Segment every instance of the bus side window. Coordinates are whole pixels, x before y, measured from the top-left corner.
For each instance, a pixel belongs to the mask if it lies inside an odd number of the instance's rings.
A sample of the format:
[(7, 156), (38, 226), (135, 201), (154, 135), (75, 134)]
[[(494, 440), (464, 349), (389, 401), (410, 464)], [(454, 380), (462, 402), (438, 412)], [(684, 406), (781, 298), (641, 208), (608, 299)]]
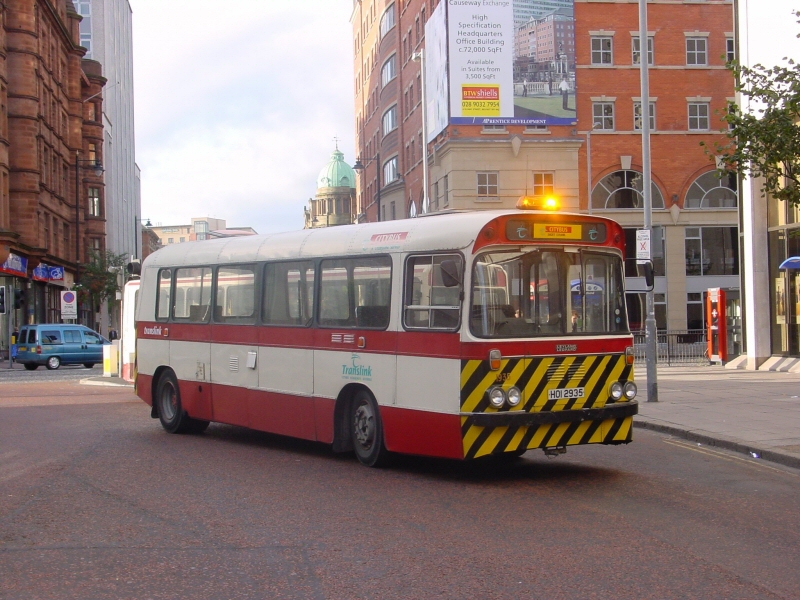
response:
[(322, 326), (336, 327), (385, 329), (389, 325), (391, 290), (391, 259), (387, 257), (328, 260), (321, 263), (319, 322)]
[(196, 323), (202, 323), (208, 320), (211, 299), (212, 273), (210, 268), (182, 268), (176, 270), (175, 304), (173, 308), (173, 318), (178, 319), (184, 319)]
[(251, 265), (221, 267), (217, 269), (216, 290), (216, 300), (214, 318), (216, 322), (252, 323), (255, 316), (255, 267)]
[(157, 320), (168, 320), (170, 315), (170, 297), (171, 291), (172, 271), (169, 269), (164, 269), (159, 272), (158, 278), (159, 282), (158, 287), (157, 303), (156, 316)]
[(406, 263), (404, 305), (403, 310), (404, 326), (409, 329), (457, 330), (460, 321), (461, 285), (444, 285), (452, 282), (448, 279), (445, 283), (441, 263), (446, 262), (454, 264), (459, 274), (463, 275), (463, 262), (460, 255), (453, 254), (449, 255), (426, 255), (409, 257)]
[(309, 326), (313, 315), (314, 264), (309, 261), (287, 263), (271, 263), (266, 265), (265, 270), (263, 306), (263, 318), (265, 324), (295, 326)]

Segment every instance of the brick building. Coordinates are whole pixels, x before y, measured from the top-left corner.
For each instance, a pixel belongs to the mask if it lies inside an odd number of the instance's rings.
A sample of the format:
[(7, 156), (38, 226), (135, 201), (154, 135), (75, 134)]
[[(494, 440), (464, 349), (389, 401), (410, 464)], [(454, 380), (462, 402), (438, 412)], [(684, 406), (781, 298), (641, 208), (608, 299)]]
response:
[[(78, 262), (86, 262), (91, 250), (103, 251), (105, 247), (105, 217), (103, 175), (99, 168), (103, 153), (102, 92), (105, 81), (99, 63), (83, 59), (86, 50), (79, 45), (79, 16), (70, 0), (6, 0), (0, 7), (0, 180), (0, 258), (7, 257), (0, 267), (0, 285), (27, 290), (25, 307), (12, 315), (16, 325), (26, 322), (51, 322), (60, 320), (60, 290), (74, 285)], [(91, 323), (92, 315), (85, 314), (82, 321)], [(0, 326), (7, 326), (6, 315)]]
[[(656, 270), (656, 316), (659, 328), (679, 329), (704, 327), (704, 291), (713, 286), (728, 290), (729, 314), (740, 315), (736, 175), (720, 179), (715, 175), (716, 165), (700, 144), (705, 141), (710, 147), (725, 139), (726, 124), (720, 118), (734, 94), (734, 80), (725, 63), (733, 59), (734, 33), (733, 7), (731, 0), (708, 0), (704, 2), (648, 2), (648, 58), (650, 69), (651, 142), (653, 186), (653, 248)], [(636, 227), (642, 227), (641, 101), (638, 3), (575, 0), (579, 136), (591, 140), (580, 148), (581, 208), (613, 218), (627, 228), (629, 247), (634, 243)], [(644, 296), (630, 296), (628, 313), (633, 328), (644, 322)], [(587, 179), (591, 151), (591, 185)]]
[[(535, 101), (550, 110), (547, 125), (512, 121), (477, 124), (447, 124), (429, 145), (429, 210), (512, 208), (521, 196), (558, 195), (565, 210), (600, 212), (624, 224), (632, 246), (636, 228), (643, 225), (641, 185), (641, 132), (635, 115), (641, 105), (638, 36), (638, 2), (575, 0), (574, 4), (545, 7), (559, 18), (544, 25), (565, 27), (562, 39), (575, 41), (575, 61), (546, 61), (527, 66), (519, 54), (514, 67), (515, 104)], [(704, 291), (711, 286), (728, 289), (729, 314), (739, 315), (738, 283), (737, 188), (736, 177), (716, 178), (714, 161), (699, 143), (724, 139), (719, 113), (734, 95), (733, 78), (726, 65), (734, 50), (733, 0), (649, 1), (651, 82), (652, 168), (654, 187), (654, 251), (657, 273), (656, 317), (661, 330), (703, 326)], [(420, 67), (411, 56), (425, 47), (425, 23), (442, 2), (435, 0), (355, 0), (353, 13), (357, 150), (366, 167), (357, 180), (358, 211), (368, 220), (377, 220), (377, 204), (381, 203), (381, 218), (390, 218), (393, 204), (396, 218), (406, 217), (422, 207), (422, 125)], [(636, 329), (643, 323), (643, 297), (634, 293), (628, 298), (631, 326)], [(524, 10), (543, 9), (545, 3), (514, 1), (514, 18)], [(558, 84), (569, 87), (563, 106)], [(573, 9), (574, 23), (561, 19)], [(377, 187), (378, 156), (381, 170), (380, 191)], [(530, 16), (516, 28), (530, 27)], [(630, 282), (633, 290), (640, 282), (634, 278)]]

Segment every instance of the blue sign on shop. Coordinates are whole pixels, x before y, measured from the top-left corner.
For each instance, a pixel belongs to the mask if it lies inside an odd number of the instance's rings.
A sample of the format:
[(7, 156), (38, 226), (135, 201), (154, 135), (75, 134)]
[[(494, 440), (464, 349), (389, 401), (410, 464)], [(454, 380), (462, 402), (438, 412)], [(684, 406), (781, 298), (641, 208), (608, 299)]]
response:
[(2, 266), (0, 266), (0, 273), (3, 273), (13, 275), (20, 277), (27, 278), (27, 272), (28, 260), (12, 253), (10, 253), (8, 258)]

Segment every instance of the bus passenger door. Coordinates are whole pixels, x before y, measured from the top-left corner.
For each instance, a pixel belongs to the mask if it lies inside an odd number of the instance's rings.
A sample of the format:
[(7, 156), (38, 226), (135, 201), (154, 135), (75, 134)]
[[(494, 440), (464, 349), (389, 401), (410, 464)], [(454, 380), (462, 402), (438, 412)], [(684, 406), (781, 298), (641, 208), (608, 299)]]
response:
[(265, 268), (261, 310), (264, 326), (259, 327), (258, 350), (258, 389), (249, 395), (249, 409), (252, 427), (262, 430), (312, 440), (316, 440), (313, 392), (314, 330), (310, 327), (313, 316), (315, 266), (312, 261), (293, 261), (266, 264)]

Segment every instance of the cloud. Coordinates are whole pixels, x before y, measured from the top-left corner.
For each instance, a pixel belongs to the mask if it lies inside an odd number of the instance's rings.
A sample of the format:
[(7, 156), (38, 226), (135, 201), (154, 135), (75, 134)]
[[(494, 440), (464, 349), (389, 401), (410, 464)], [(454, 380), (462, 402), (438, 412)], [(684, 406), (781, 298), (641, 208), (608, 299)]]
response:
[(354, 162), (354, 136), (352, 30), (349, 21), (352, 4), (347, 0), (305, 0), (295, 3), (237, 0), (222, 4), (208, 0), (137, 0), (131, 2), (134, 13), (134, 59), (137, 147), (137, 161), (142, 169), (142, 215), (165, 224), (188, 223), (191, 217), (210, 216), (226, 219), (229, 226), (251, 226), (261, 233), (302, 228), (304, 204), (316, 191), (316, 176), (331, 156), (334, 135), (350, 163)]

